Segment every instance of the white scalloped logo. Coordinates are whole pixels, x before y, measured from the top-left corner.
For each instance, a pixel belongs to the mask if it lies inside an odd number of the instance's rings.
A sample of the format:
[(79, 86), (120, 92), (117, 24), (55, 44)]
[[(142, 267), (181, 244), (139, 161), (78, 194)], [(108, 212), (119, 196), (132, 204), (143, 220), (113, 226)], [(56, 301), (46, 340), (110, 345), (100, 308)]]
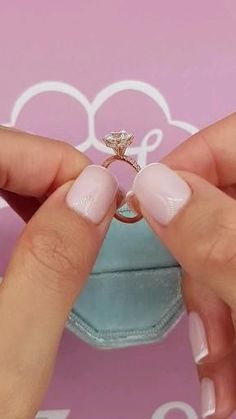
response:
[[(198, 417), (194, 409), (188, 404), (184, 402), (180, 401), (171, 401), (160, 406), (154, 413), (151, 419), (167, 419), (167, 415), (172, 412), (172, 413), (177, 411), (182, 413), (184, 414), (186, 419), (198, 419)], [(50, 410), (46, 411), (39, 411), (35, 419), (69, 419), (70, 411), (71, 410)]]
[[(45, 81), (33, 85), (23, 92), (17, 99), (13, 106), (9, 121), (2, 122), (2, 125), (12, 127), (16, 125), (19, 116), (24, 107), (31, 99), (40, 94), (44, 93), (55, 92), (64, 94), (79, 102), (84, 108), (88, 118), (88, 135), (85, 140), (76, 146), (80, 151), (84, 152), (92, 147), (104, 153), (109, 153), (107, 147), (96, 137), (95, 130), (95, 117), (97, 112), (104, 103), (110, 98), (116, 94), (123, 91), (135, 91), (143, 94), (151, 98), (162, 111), (165, 116), (167, 123), (172, 126), (180, 128), (192, 135), (199, 130), (188, 122), (172, 119), (169, 107), (167, 102), (161, 93), (153, 86), (145, 82), (133, 80), (122, 80), (109, 85), (100, 91), (91, 103), (82, 92), (70, 84), (58, 81)], [(157, 149), (163, 139), (163, 131), (158, 127), (146, 133), (138, 146), (130, 147), (127, 154), (132, 155), (136, 155), (138, 163), (143, 167), (147, 161), (147, 155)], [(0, 209), (7, 206), (6, 202), (0, 198)], [(152, 138), (151, 145), (148, 141)]]

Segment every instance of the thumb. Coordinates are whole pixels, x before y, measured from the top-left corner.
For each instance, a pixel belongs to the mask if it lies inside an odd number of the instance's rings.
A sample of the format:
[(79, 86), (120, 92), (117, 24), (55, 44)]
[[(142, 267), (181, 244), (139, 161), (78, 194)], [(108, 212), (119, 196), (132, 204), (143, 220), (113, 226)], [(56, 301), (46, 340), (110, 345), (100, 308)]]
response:
[(236, 305), (236, 282), (235, 278), (236, 268), (236, 205), (234, 199), (200, 177), (192, 173), (182, 171), (177, 173), (161, 163), (148, 165), (136, 176), (133, 187), (133, 191), (139, 203), (141, 211), (152, 228), (168, 248), (184, 269), (190, 276), (204, 282), (207, 286), (211, 288), (232, 307)]
[[(0, 416), (5, 418), (6, 406), (12, 413), (12, 405), (15, 409), (18, 417), (28, 418), (34, 415), (42, 398), (50, 376), (53, 361), (68, 313), (91, 270), (116, 207), (115, 201), (118, 188), (115, 178), (104, 168), (92, 165), (87, 166), (76, 181), (65, 184), (54, 192), (33, 216), (23, 232), (17, 245), (4, 277), (0, 290), (0, 334), (5, 337), (1, 340), (0, 357), (0, 367), (1, 371), (0, 384)], [(32, 398), (32, 402), (29, 408), (29, 402)]]

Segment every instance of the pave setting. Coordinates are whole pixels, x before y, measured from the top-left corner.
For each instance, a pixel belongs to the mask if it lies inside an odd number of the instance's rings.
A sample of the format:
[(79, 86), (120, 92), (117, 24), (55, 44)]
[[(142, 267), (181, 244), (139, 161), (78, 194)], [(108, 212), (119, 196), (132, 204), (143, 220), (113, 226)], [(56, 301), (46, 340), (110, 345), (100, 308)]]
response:
[[(121, 131), (115, 131), (111, 132), (103, 137), (102, 140), (108, 148), (112, 148), (115, 154), (107, 158), (102, 164), (103, 167), (108, 168), (113, 162), (117, 161), (122, 161), (128, 163), (137, 173), (142, 169), (137, 162), (131, 157), (126, 155), (125, 153), (128, 146), (131, 145), (134, 138), (134, 135), (123, 130)], [(114, 215), (115, 218), (120, 221), (126, 223), (136, 223), (142, 219), (142, 214), (138, 213), (132, 217), (127, 216), (122, 213), (124, 205), (123, 204), (122, 208), (118, 208)]]

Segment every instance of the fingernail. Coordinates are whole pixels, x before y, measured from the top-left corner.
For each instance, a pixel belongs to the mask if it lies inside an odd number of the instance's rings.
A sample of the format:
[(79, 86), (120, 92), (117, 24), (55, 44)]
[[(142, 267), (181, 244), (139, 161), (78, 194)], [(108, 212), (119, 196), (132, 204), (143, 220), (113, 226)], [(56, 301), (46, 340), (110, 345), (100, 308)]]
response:
[(189, 337), (195, 362), (198, 364), (204, 357), (208, 355), (209, 352), (205, 328), (203, 323), (198, 313), (194, 312), (190, 312), (188, 317), (189, 323)]
[(101, 166), (91, 165), (86, 167), (73, 184), (65, 199), (69, 207), (73, 209), (79, 214), (89, 219), (96, 224), (100, 223), (109, 210), (110, 206), (113, 201), (118, 190), (118, 184), (114, 176), (105, 168)]
[(135, 198), (137, 202), (137, 200), (133, 191), (131, 190), (126, 193), (126, 202), (131, 211), (134, 211), (132, 212), (137, 213), (137, 206), (135, 204)]
[(187, 183), (171, 169), (160, 163), (154, 163), (147, 166), (138, 173), (134, 181), (133, 190), (140, 203), (159, 224), (167, 225), (183, 206), (184, 206), (191, 195), (191, 190)]
[(202, 418), (205, 418), (210, 416), (214, 414), (216, 410), (216, 403), (215, 388), (213, 380), (212, 380), (208, 378), (203, 378), (201, 382), (201, 400)]
[(3, 280), (3, 277), (0, 277), (0, 285)]

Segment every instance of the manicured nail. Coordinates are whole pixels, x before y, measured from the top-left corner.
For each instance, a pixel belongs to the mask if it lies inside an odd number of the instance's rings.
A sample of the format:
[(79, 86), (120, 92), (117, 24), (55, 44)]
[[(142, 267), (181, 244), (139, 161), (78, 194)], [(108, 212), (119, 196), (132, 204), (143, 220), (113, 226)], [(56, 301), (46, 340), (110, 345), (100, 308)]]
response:
[(206, 356), (207, 356), (209, 352), (205, 328), (203, 323), (198, 313), (194, 312), (190, 312), (188, 317), (189, 319), (189, 335), (190, 341), (192, 348), (194, 359), (197, 364)]
[(203, 378), (201, 382), (201, 400), (202, 418), (206, 418), (214, 414), (216, 410), (216, 403), (215, 388), (214, 383), (211, 379), (207, 378)]
[(0, 285), (3, 280), (3, 277), (0, 277)]
[(167, 225), (183, 206), (184, 206), (191, 195), (191, 190), (187, 183), (171, 169), (160, 163), (154, 163), (147, 166), (136, 175), (133, 187), (133, 190), (143, 208), (147, 210), (152, 217), (159, 223), (163, 225)]
[(135, 213), (138, 213), (137, 207), (136, 203), (137, 199), (135, 196), (134, 192), (131, 190), (126, 193), (126, 201), (129, 208), (129, 209)]
[(114, 199), (118, 190), (118, 184), (115, 178), (108, 170), (101, 166), (91, 165), (86, 167), (73, 184), (66, 198), (67, 205), (76, 211), (76, 212), (89, 219), (96, 224), (100, 223), (108, 211), (110, 206)]

